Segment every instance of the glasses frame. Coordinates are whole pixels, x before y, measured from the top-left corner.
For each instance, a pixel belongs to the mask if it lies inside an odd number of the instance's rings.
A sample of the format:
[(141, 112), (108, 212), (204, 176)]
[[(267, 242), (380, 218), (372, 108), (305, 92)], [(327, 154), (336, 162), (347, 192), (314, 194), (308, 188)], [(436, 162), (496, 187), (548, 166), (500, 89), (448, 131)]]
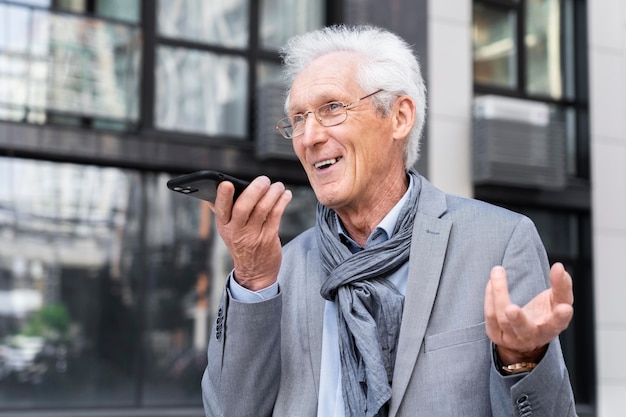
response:
[[(337, 126), (347, 120), (347, 111), (357, 104), (364, 100), (373, 96), (378, 93), (383, 91), (383, 89), (379, 89), (350, 103), (346, 104), (340, 101), (334, 101), (324, 104), (313, 110), (308, 111), (304, 113), (298, 113), (290, 117), (286, 117), (279, 120), (276, 125), (275, 128), (284, 138), (289, 140), (303, 135), (304, 131), (296, 135), (288, 134), (286, 130), (290, 128), (293, 133), (293, 126), (292, 119), (301, 116), (303, 123), (307, 121), (308, 115), (312, 113), (316, 116), (315, 119), (321, 126), (328, 127)], [(323, 119), (318, 113), (321, 109), (333, 104), (339, 104), (342, 108), (345, 116), (341, 121), (334, 123), (326, 124)]]

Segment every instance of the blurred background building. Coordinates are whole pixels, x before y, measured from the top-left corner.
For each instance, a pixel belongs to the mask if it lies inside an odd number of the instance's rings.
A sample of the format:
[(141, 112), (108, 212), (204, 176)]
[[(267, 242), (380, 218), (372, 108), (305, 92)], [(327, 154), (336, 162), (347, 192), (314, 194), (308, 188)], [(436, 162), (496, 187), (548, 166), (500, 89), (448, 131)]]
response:
[(215, 232), (209, 208), (197, 200), (170, 192), (164, 184), (173, 175), (211, 167), (248, 179), (262, 173), (288, 184), (295, 194), (280, 230), (285, 242), (314, 223), (315, 200), (290, 145), (272, 129), (282, 110), (279, 48), (290, 36), (333, 23), (368, 23), (390, 28), (416, 47), (429, 90), (429, 113), (419, 171), (447, 192), (480, 198), (526, 214), (535, 221), (553, 262), (562, 261), (575, 278), (575, 320), (561, 337), (581, 416), (621, 416), (626, 380), (619, 365), (626, 345), (626, 276), (621, 267), (626, 248), (626, 4), (624, 0), (191, 0), (0, 0), (0, 416), (75, 417), (202, 417), (200, 385), (213, 311), (232, 262)]

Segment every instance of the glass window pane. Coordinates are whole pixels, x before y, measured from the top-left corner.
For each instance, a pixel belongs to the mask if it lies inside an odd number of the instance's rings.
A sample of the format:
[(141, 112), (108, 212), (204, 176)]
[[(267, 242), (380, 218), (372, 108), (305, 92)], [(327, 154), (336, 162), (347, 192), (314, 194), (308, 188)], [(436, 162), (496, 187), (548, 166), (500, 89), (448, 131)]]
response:
[(270, 49), (279, 49), (292, 36), (310, 31), (319, 28), (324, 24), (325, 8), (325, 2), (314, 0), (261, 0), (262, 12), (260, 27), (260, 39), (263, 48)]
[[(170, 176), (162, 173), (140, 173), (130, 170), (0, 157), (0, 247), (0, 411), (40, 408), (129, 407), (168, 405), (201, 407), (200, 379), (206, 363), (206, 348), (212, 320), (227, 275), (232, 268), (232, 260), (216, 231), (211, 212), (206, 203), (170, 191), (165, 185)], [(310, 187), (287, 185), (294, 195), (281, 221), (280, 238), (285, 243), (315, 223), (316, 199)]]
[(141, 44), (138, 29), (130, 26), (59, 14), (51, 16), (50, 28), (52, 36), (50, 48), (51, 65), (48, 80), (47, 107), (52, 110), (82, 114), (87, 116), (137, 120), (137, 106), (139, 67)]
[(43, 7), (48, 7), (52, 1), (48, 0), (16, 0), (18, 1), (14, 1), (14, 3), (20, 3), (20, 4), (36, 6)]
[(162, 36), (184, 39), (229, 47), (244, 47), (248, 45), (249, 33), (249, 5), (247, 0), (212, 1), (200, 0), (158, 0), (158, 31)]
[(28, 49), (29, 29), (31, 16), (31, 9), (24, 7), (0, 4), (0, 29), (0, 51), (5, 52), (25, 53)]
[(82, 13), (86, 12), (86, 0), (52, 0), (52, 7), (61, 10), (69, 11), (77, 13)]
[(517, 54), (515, 38), (516, 28), (515, 11), (503, 10), (480, 4), (474, 3), (473, 16), (473, 38), (474, 82), (500, 87), (516, 88), (517, 75)]
[(101, 0), (96, 2), (96, 14), (100, 16), (137, 23), (140, 19), (140, 0)]
[[(12, 38), (0, 34), (0, 102), (4, 104), (0, 109), (0, 118), (41, 123), (45, 121), (45, 113), (61, 113), (78, 117), (105, 118), (129, 123), (138, 120), (141, 43), (140, 31), (135, 27), (20, 7), (13, 7), (9, 16), (21, 28), (13, 32), (22, 40), (15, 43)], [(0, 12), (0, 26), (5, 16)]]
[(527, 68), (526, 90), (529, 94), (544, 95), (557, 99), (563, 97), (563, 84), (561, 34), (562, 30), (561, 17), (561, 2), (557, 0), (526, 0), (526, 16), (525, 41)]
[[(210, 304), (210, 290), (220, 293), (231, 264), (228, 258), (224, 261), (223, 256), (228, 253), (220, 249), (209, 206), (199, 200), (171, 192), (165, 185), (170, 176), (150, 174), (147, 181), (146, 196), (148, 201), (146, 217), (147, 234), (146, 241), (147, 270), (145, 322), (147, 326), (146, 335), (143, 402), (147, 405), (182, 404), (196, 405), (201, 397), (199, 381), (206, 366), (206, 350), (212, 314), (216, 308), (215, 304)], [(210, 266), (221, 261), (227, 263), (226, 268), (213, 270)]]
[[(223, 242), (217, 233), (213, 215), (206, 202), (171, 192), (165, 185), (170, 176), (161, 174), (149, 176), (146, 192), (148, 202), (146, 222), (147, 226), (146, 251), (148, 264), (145, 320), (147, 324), (143, 403), (150, 406), (172, 404), (197, 404), (201, 397), (200, 382), (206, 363), (206, 350), (215, 312), (227, 277), (232, 268), (232, 260)], [(281, 241), (285, 243), (299, 233), (313, 225), (315, 221), (316, 199), (309, 186), (288, 186), (294, 195), (282, 218), (280, 232)]]
[(0, 255), (0, 408), (64, 407), (82, 407), (88, 405), (126, 406), (133, 405), (135, 392), (134, 370), (138, 338), (136, 312), (138, 304), (137, 270), (140, 213), (138, 197), (139, 176), (125, 170), (7, 158), (0, 159)]
[(259, 87), (270, 85), (274, 86), (279, 85), (284, 88), (286, 93), (287, 87), (283, 79), (281, 65), (273, 62), (260, 62), (257, 67), (257, 83)]
[(247, 86), (248, 64), (244, 58), (224, 55), (220, 55), (182, 48), (159, 47), (157, 51), (155, 122), (157, 128), (214, 135), (223, 134), (244, 137), (247, 125)]

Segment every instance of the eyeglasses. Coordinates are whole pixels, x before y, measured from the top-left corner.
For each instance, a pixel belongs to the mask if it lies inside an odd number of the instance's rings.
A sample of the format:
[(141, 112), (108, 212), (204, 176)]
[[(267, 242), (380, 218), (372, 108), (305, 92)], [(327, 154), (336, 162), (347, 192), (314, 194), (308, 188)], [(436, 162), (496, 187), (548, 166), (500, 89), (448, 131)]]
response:
[(304, 134), (306, 120), (309, 114), (313, 113), (316, 119), (322, 126), (327, 127), (335, 126), (344, 122), (347, 118), (347, 111), (361, 101), (370, 97), (382, 91), (384, 91), (380, 89), (361, 98), (354, 102), (348, 104), (338, 101), (334, 101), (323, 105), (312, 111), (308, 111), (304, 113), (299, 113), (289, 117), (284, 118), (278, 121), (275, 128), (285, 139), (292, 139)]

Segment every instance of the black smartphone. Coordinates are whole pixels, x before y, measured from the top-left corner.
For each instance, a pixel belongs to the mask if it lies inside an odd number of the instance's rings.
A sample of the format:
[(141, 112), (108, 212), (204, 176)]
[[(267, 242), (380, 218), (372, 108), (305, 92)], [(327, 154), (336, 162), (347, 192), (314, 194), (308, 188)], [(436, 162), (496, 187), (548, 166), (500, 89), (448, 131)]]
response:
[(216, 197), (217, 187), (223, 181), (228, 181), (234, 184), (235, 188), (234, 201), (249, 184), (249, 182), (218, 171), (206, 170), (198, 171), (172, 178), (167, 183), (167, 187), (172, 190), (179, 193), (195, 197), (210, 202), (214, 202)]

